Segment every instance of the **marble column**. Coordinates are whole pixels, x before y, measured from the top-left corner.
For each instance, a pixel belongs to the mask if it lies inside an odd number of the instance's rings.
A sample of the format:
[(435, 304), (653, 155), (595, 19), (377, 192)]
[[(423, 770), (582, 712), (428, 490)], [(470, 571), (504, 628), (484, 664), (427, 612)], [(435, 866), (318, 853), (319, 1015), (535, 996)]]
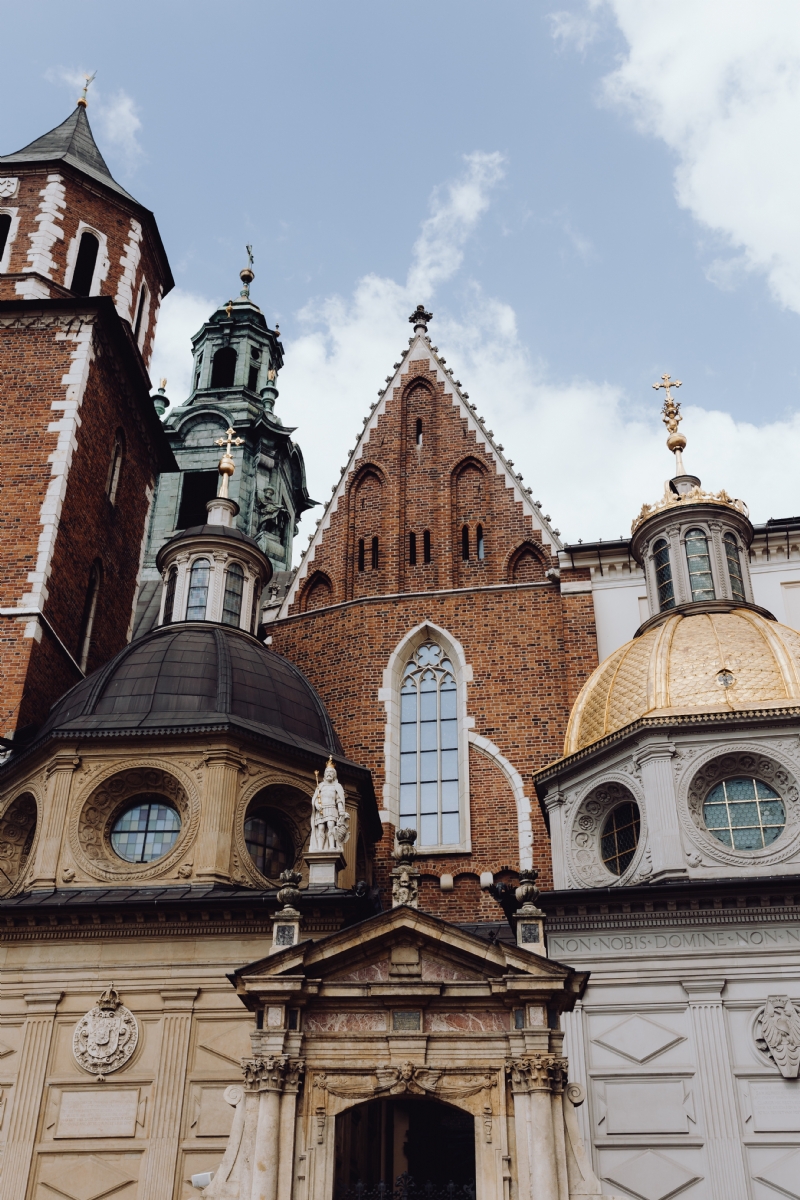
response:
[(140, 1200), (173, 1200), (176, 1164), (178, 1155), (193, 1005), (198, 992), (198, 988), (175, 988), (162, 991), (163, 1013), (158, 1077), (154, 1091), (150, 1136)]
[(64, 993), (54, 992), (26, 995), (27, 1013), (23, 1043), (14, 1091), (0, 1181), (0, 1200), (19, 1200), (27, 1194), (28, 1178), (33, 1166), (33, 1155), (57, 1007)]
[(514, 1097), (515, 1127), (518, 1164), (518, 1184), (520, 1196), (532, 1197), (536, 1200), (560, 1200), (559, 1176), (553, 1118), (552, 1091), (552, 1071), (556, 1061), (553, 1056), (535, 1054), (528, 1058), (511, 1060), (506, 1067)]
[(729, 1064), (732, 1060), (727, 1042), (722, 993), (725, 987), (725, 980), (708, 980), (681, 984), (689, 999), (697, 1067), (695, 1083), (701, 1090), (705, 1132), (705, 1146), (709, 1172), (710, 1194), (712, 1200), (725, 1200), (750, 1194), (743, 1156), (734, 1085)]
[(39, 817), (41, 828), (32, 875), (26, 884), (26, 889), (51, 889), (57, 886), (57, 869), (67, 818), (67, 808), (74, 771), (80, 765), (81, 759), (71, 751), (56, 753), (47, 771), (47, 781), (45, 803)]

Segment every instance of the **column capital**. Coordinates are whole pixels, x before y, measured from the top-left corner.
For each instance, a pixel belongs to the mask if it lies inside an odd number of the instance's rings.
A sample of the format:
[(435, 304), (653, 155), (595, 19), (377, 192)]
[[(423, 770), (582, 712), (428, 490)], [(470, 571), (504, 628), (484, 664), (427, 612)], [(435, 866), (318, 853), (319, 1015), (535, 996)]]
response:
[(269, 1092), (298, 1091), (305, 1068), (304, 1059), (291, 1059), (286, 1055), (268, 1055), (242, 1060), (242, 1067), (246, 1089), (251, 1092)]
[(675, 744), (666, 740), (651, 740), (639, 748), (633, 755), (635, 764), (640, 767), (646, 763), (659, 759), (669, 759), (675, 756), (676, 750)]
[(505, 1071), (510, 1080), (513, 1094), (523, 1094), (531, 1092), (550, 1092), (560, 1095), (567, 1081), (568, 1060), (554, 1055), (535, 1054), (525, 1058), (506, 1060)]
[(27, 1015), (51, 1015), (55, 1013), (60, 1002), (64, 995), (63, 991), (54, 991), (38, 993), (25, 993), (23, 997), (27, 1006)]
[(722, 1003), (722, 994), (728, 982), (724, 979), (708, 979), (693, 981), (681, 981), (681, 985), (688, 997), (690, 1003)]
[(187, 988), (179, 988), (161, 989), (160, 994), (162, 999), (164, 1012), (191, 1011), (195, 1000), (199, 992), (198, 988), (185, 987)]

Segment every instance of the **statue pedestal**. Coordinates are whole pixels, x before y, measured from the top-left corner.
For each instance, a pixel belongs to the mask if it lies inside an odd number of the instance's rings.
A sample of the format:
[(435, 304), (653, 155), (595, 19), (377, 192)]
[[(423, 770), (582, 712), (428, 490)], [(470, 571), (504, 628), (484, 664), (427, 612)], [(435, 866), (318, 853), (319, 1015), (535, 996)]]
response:
[(345, 860), (341, 850), (308, 851), (304, 856), (309, 869), (309, 886), (338, 886), (338, 873), (345, 867)]

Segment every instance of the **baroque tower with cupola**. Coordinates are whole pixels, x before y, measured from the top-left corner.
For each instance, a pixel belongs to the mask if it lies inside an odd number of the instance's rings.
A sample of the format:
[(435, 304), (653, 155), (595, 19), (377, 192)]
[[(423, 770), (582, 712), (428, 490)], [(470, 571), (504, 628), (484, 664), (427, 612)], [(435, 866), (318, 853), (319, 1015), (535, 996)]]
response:
[(15, 153), (0, 156), (0, 365), (4, 383), (0, 400), (0, 445), (4, 466), (4, 498), (0, 514), (0, 536), (4, 557), (0, 591), (0, 735), (8, 744), (33, 735), (55, 699), (124, 646), (130, 635), (142, 561), (143, 539), (157, 477), (175, 468), (173, 456), (151, 401), (148, 371), (160, 302), (174, 283), (153, 214), (114, 180), (92, 136), (84, 96), (63, 123)]

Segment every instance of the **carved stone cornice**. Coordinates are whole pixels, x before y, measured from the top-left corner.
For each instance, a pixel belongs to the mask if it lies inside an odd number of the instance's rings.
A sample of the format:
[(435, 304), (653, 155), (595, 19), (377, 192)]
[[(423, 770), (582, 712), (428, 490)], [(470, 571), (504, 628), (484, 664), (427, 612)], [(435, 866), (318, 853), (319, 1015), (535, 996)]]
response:
[(444, 1069), (419, 1066), (407, 1061), (398, 1067), (383, 1065), (352, 1075), (342, 1073), (317, 1075), (314, 1082), (317, 1088), (337, 1097), (349, 1099), (369, 1099), (383, 1094), (396, 1095), (407, 1094), (434, 1095), (443, 1099), (465, 1099), (484, 1091), (488, 1093), (497, 1086), (497, 1071), (472, 1072), (465, 1074)]
[(505, 1069), (514, 1094), (524, 1094), (534, 1092), (546, 1092), (558, 1095), (562, 1093), (567, 1082), (568, 1059), (548, 1054), (534, 1054), (525, 1058), (506, 1060)]

